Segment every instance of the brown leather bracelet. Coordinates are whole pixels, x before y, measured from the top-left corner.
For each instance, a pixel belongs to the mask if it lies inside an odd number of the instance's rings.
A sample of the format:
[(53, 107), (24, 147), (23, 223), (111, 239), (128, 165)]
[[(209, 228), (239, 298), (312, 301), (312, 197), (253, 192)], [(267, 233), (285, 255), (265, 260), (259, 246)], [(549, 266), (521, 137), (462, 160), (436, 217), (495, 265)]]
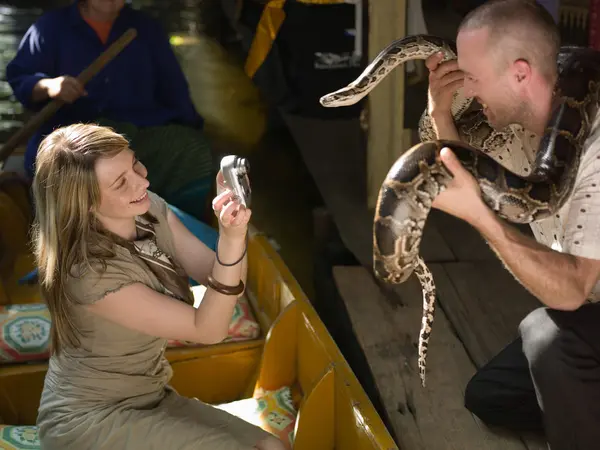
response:
[(244, 290), (245, 286), (241, 279), (240, 282), (237, 286), (231, 286), (225, 285), (217, 281), (210, 275), (208, 275), (207, 280), (207, 286), (220, 293), (226, 295), (237, 295), (241, 294)]

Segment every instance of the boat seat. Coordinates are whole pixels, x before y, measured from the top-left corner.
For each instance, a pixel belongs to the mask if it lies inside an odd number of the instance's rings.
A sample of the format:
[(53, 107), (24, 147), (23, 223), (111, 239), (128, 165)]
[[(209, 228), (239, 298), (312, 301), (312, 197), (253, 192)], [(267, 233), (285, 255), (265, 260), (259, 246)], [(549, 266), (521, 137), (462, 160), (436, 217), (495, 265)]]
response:
[[(258, 426), (278, 437), (289, 450), (293, 447), (294, 433), (298, 411), (297, 407), (292, 399), (292, 391), (290, 387), (284, 386), (276, 390), (262, 393), (260, 397), (243, 399), (215, 406)], [(0, 449), (7, 450), (39, 450), (40, 446), (36, 426), (0, 425)]]
[[(49, 310), (44, 303), (30, 303), (28, 304), (0, 305), (0, 365), (47, 361), (49, 357), (50, 327), (51, 321)], [(253, 313), (247, 297), (243, 295), (239, 299), (234, 310), (229, 328), (229, 334), (224, 342), (233, 342), (257, 339), (260, 335), (260, 326)], [(196, 347), (205, 347), (205, 345), (175, 340), (170, 340), (167, 348)], [(199, 305), (204, 286), (195, 286), (191, 289), (197, 300), (195, 306)]]

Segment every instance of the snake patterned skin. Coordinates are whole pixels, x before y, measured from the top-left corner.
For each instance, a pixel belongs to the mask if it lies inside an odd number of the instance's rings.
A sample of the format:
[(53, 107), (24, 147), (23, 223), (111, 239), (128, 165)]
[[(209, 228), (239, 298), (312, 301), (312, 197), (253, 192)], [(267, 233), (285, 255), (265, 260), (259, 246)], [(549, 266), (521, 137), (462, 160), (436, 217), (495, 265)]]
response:
[[(530, 173), (523, 176), (507, 170), (494, 156), (506, 148), (523, 151), (511, 128), (495, 130), (488, 123), (480, 105), (474, 99), (465, 97), (459, 89), (453, 98), (452, 112), (461, 142), (438, 140), (426, 109), (419, 121), (420, 144), (415, 145), (400, 156), (386, 175), (379, 192), (373, 224), (373, 267), (375, 276), (384, 282), (398, 284), (405, 282), (414, 271), (421, 285), (423, 294), (423, 314), (418, 347), (418, 365), (421, 382), (425, 386), (426, 357), (434, 319), (436, 292), (433, 277), (419, 253), (423, 230), (433, 201), (447, 186), (452, 176), (440, 159), (441, 148), (449, 147), (463, 165), (478, 181), (484, 202), (500, 217), (514, 223), (530, 223), (556, 213), (570, 196), (581, 159), (584, 142), (588, 135), (599, 104), (600, 54), (592, 49), (575, 47), (561, 47), (557, 64), (559, 75), (555, 88), (552, 114), (541, 140)], [(443, 52), (444, 61), (456, 58), (456, 43), (435, 36), (415, 35), (396, 40), (382, 50), (357, 79), (343, 88), (323, 96), (320, 101), (324, 107), (337, 107), (354, 104), (362, 99), (396, 67), (410, 60), (425, 59), (437, 52)]]

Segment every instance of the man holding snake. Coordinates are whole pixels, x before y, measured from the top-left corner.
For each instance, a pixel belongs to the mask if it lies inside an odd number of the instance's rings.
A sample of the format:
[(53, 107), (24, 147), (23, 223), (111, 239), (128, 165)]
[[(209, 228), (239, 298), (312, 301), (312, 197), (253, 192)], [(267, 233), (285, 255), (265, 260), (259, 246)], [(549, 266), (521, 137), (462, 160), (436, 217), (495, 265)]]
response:
[[(515, 278), (545, 305), (529, 314), (520, 324), (518, 337), (476, 373), (466, 387), (465, 406), (487, 424), (505, 426), (517, 430), (544, 430), (552, 450), (600, 448), (600, 302), (600, 225), (600, 141), (598, 137), (600, 117), (595, 117), (584, 150), (572, 195), (557, 215), (531, 224), (535, 239), (528, 237), (496, 216), (483, 202), (478, 183), (461, 165), (449, 149), (442, 150), (442, 160), (455, 177), (450, 186), (435, 199), (433, 206), (466, 221), (480, 232)], [(450, 109), (453, 94), (459, 87), (482, 104), (488, 120), (497, 130), (509, 125), (523, 145), (524, 154), (517, 155), (506, 150), (500, 162), (514, 172), (526, 174), (551, 113), (559, 39), (558, 31), (551, 15), (541, 5), (525, 0), (491, 0), (471, 12), (460, 25), (457, 37), (458, 60), (441, 63), (441, 56), (433, 55), (425, 62), (430, 71), (428, 111), (440, 139), (459, 140)]]

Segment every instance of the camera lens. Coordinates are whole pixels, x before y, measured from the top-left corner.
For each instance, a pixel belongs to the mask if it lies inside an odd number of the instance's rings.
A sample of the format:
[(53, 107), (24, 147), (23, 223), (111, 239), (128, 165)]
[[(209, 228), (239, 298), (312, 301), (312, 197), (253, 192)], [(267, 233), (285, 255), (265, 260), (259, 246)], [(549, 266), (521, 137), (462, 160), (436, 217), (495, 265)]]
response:
[(248, 160), (246, 158), (242, 158), (240, 157), (237, 162), (237, 164), (240, 170), (241, 170), (245, 173), (248, 173), (250, 169)]

